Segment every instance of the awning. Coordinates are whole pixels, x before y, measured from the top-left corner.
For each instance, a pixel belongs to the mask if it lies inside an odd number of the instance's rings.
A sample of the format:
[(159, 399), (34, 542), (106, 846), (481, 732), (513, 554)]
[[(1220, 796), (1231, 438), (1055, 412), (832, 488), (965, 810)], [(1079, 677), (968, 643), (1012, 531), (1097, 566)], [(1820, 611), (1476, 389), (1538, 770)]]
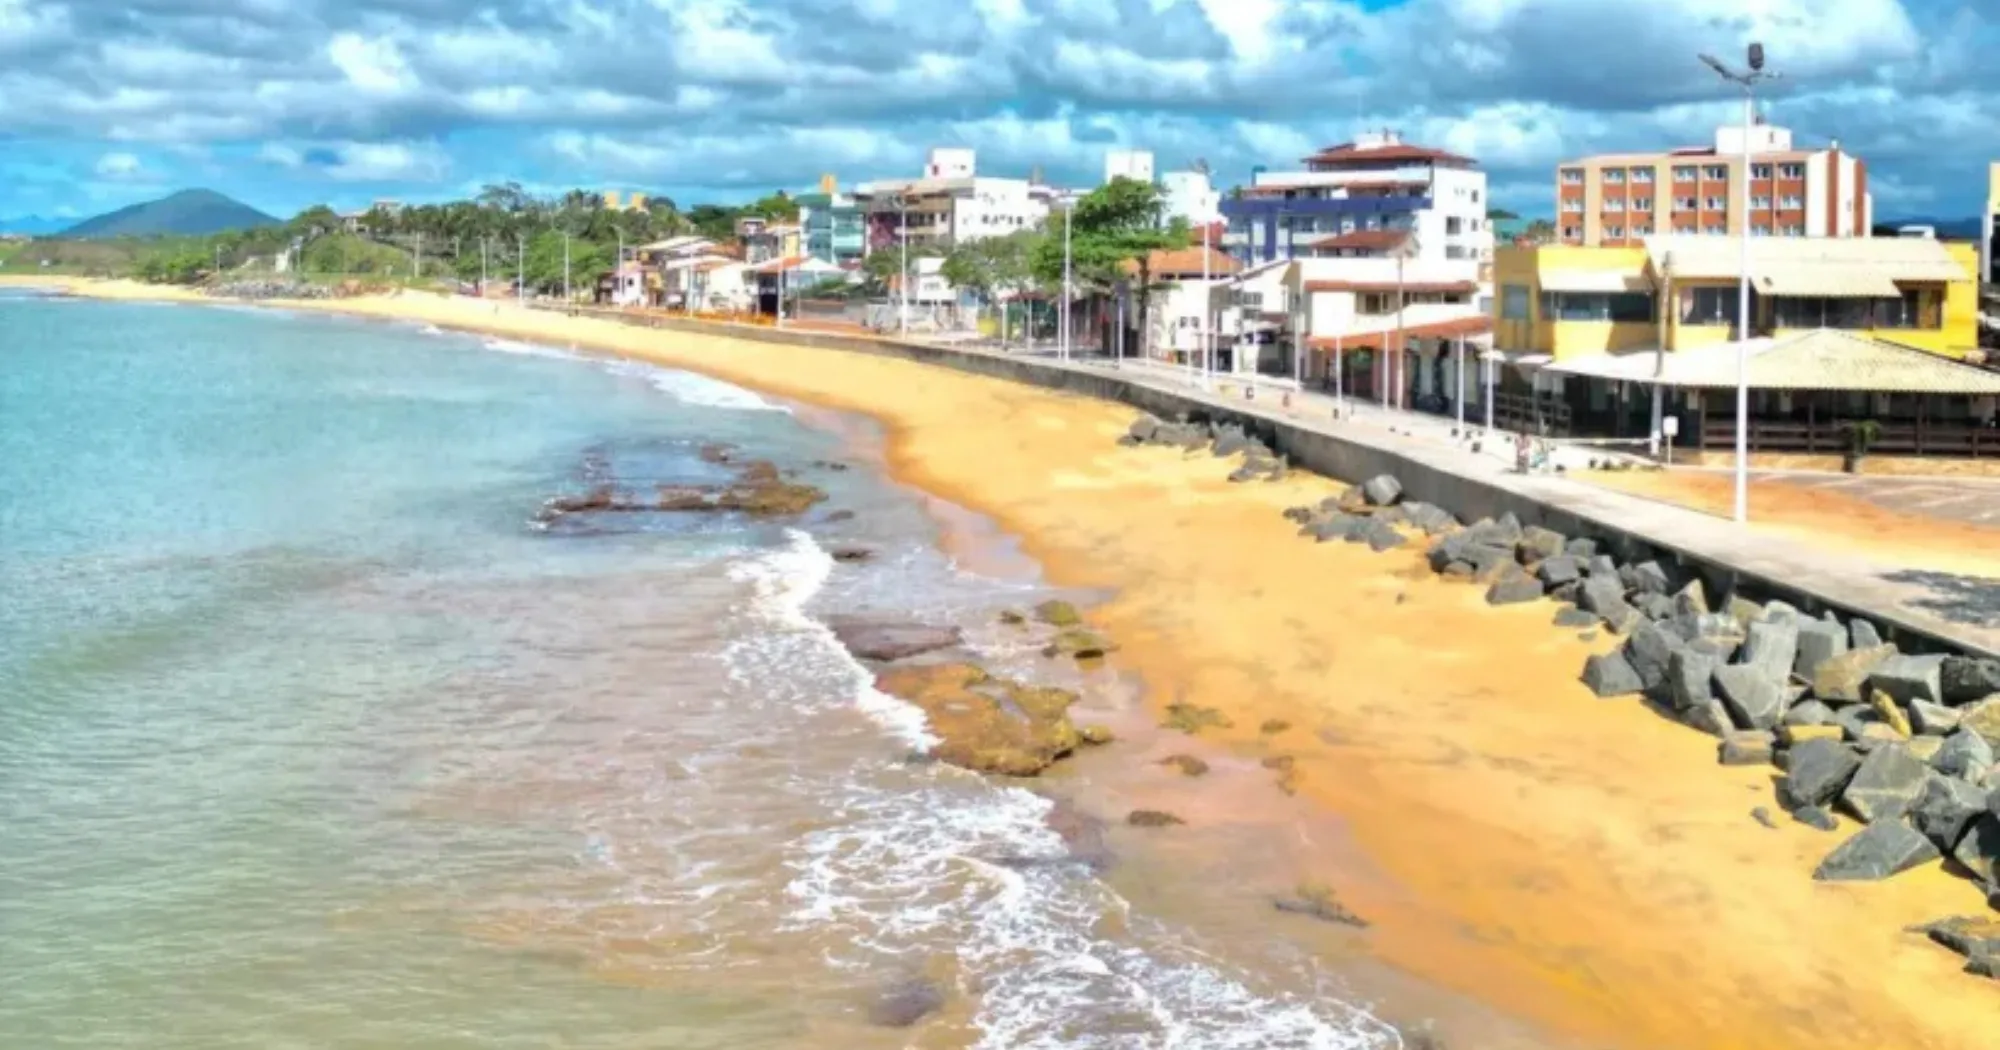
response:
[[(1840, 391), (1978, 396), (2000, 396), (2000, 375), (1947, 357), (1850, 332), (1817, 329), (1778, 338), (1756, 338), (1747, 342), (1747, 385), (1754, 390)], [(1628, 381), (1693, 389), (1730, 389), (1738, 383), (1738, 344), (1730, 343), (1662, 354), (1652, 349), (1585, 356), (1552, 362), (1543, 369), (1553, 374)]]
[(1853, 298), (1900, 298), (1902, 294), (1889, 274), (1879, 269), (1863, 269), (1841, 266), (1800, 266), (1760, 267), (1753, 269), (1753, 284), (1761, 294), (1773, 296)]
[(1551, 270), (1539, 274), (1538, 281), (1542, 291), (1615, 294), (1650, 291), (1650, 286), (1642, 275), (1614, 271)]

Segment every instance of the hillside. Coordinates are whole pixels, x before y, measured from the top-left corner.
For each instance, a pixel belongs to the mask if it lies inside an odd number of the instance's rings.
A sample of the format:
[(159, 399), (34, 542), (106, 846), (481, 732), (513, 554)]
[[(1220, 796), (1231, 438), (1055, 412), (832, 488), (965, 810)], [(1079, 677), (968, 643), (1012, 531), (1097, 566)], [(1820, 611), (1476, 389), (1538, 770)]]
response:
[(36, 236), (52, 234), (66, 225), (65, 221), (33, 215), (24, 216), (0, 218), (0, 234), (18, 234)]
[(181, 191), (158, 200), (130, 206), (81, 222), (58, 235), (69, 238), (103, 238), (123, 236), (202, 235), (278, 224), (280, 220), (214, 191), (196, 189)]

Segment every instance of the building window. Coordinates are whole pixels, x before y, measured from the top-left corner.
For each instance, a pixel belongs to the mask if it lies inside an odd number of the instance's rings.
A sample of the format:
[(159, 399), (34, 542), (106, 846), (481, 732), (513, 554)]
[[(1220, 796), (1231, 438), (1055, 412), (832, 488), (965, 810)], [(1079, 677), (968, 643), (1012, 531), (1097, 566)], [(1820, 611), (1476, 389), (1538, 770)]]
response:
[(1451, 236), (1460, 235), (1463, 231), (1463, 221), (1457, 217), (1447, 217), (1446, 222), (1446, 235)]
[(1727, 200), (1725, 197), (1711, 196), (1706, 199), (1705, 205), (1708, 210), (1717, 211), (1727, 211)]
[(1631, 231), (1631, 235), (1635, 238), (1646, 237), (1653, 235), (1654, 231), (1650, 225), (1644, 225), (1642, 226), (1634, 226)]
[(1798, 179), (1803, 177), (1804, 169), (1802, 165), (1794, 163), (1790, 163), (1779, 166), (1779, 177), (1787, 179)]
[(1711, 236), (1720, 236), (1726, 233), (1725, 227), (1720, 224), (1710, 224), (1704, 227), (1703, 234)]
[(1623, 227), (1619, 225), (1610, 225), (1605, 227), (1604, 236), (1610, 239), (1621, 239), (1623, 236)]
[(1625, 173), (1623, 169), (1612, 168), (1602, 171), (1602, 181), (1608, 185), (1623, 185), (1625, 181)]
[(1584, 201), (1579, 198), (1569, 198), (1562, 201), (1562, 210), (1571, 213), (1579, 213), (1583, 211)]
[(1752, 166), (1752, 178), (1759, 180), (1769, 180), (1772, 176), (1772, 166), (1769, 164), (1756, 164)]
[(1698, 199), (1694, 197), (1675, 197), (1673, 203), (1673, 209), (1676, 211), (1695, 211), (1698, 207)]
[(1624, 202), (1622, 199), (1608, 198), (1603, 203), (1603, 210), (1607, 213), (1622, 213), (1624, 210)]
[(1740, 289), (1734, 287), (1726, 288), (1703, 287), (1684, 290), (1681, 295), (1681, 312), (1680, 323), (1686, 325), (1709, 326), (1733, 325), (1737, 324)]
[(1755, 224), (1752, 228), (1753, 236), (1769, 236), (1772, 229), (1770, 225), (1766, 224)]
[(1708, 179), (1726, 181), (1728, 177), (1728, 170), (1727, 166), (1719, 165), (1714, 165), (1704, 168), (1704, 177)]
[(1566, 168), (1561, 171), (1561, 182), (1566, 185), (1581, 185), (1584, 181), (1584, 175), (1582, 169)]
[(1625, 323), (1649, 322), (1655, 320), (1653, 296), (1647, 293), (1589, 293), (1543, 292), (1541, 307), (1543, 318), (1548, 320)]
[(1562, 235), (1564, 239), (1574, 241), (1581, 240), (1581, 233), (1580, 228), (1573, 226), (1565, 226), (1562, 230)]
[(1652, 198), (1642, 198), (1631, 201), (1631, 210), (1635, 212), (1651, 212), (1654, 207)]
[(1751, 208), (1761, 210), (1768, 210), (1771, 206), (1771, 198), (1767, 196), (1754, 196), (1751, 201)]
[(1395, 297), (1393, 293), (1377, 292), (1359, 293), (1357, 297), (1356, 313), (1364, 315), (1379, 315), (1391, 313), (1395, 308)]
[(1673, 170), (1673, 180), (1677, 183), (1691, 183), (1696, 180), (1698, 168), (1691, 166), (1676, 166)]
[(1651, 168), (1632, 168), (1630, 172), (1631, 182), (1638, 184), (1652, 184), (1654, 173)]
[(1805, 232), (1803, 226), (1798, 224), (1789, 224), (1783, 227), (1783, 235), (1796, 237), (1803, 236)]
[(1677, 225), (1672, 228), (1675, 235), (1695, 235), (1698, 231), (1697, 227), (1690, 225)]
[(1783, 329), (1806, 329), (1823, 327), (1847, 330), (1937, 328), (1938, 324), (1937, 312), (1932, 308), (1933, 296), (1921, 290), (1908, 290), (1901, 297), (1874, 299), (1783, 297), (1774, 300), (1773, 319), (1776, 327)]
[(1796, 195), (1787, 195), (1781, 198), (1781, 207), (1788, 210), (1795, 210), (1799, 209), (1803, 206), (1801, 198)]
[(1521, 285), (1505, 285), (1502, 289), (1502, 311), (1501, 316), (1503, 320), (1520, 321), (1531, 320), (1531, 307), (1532, 297), (1529, 287)]

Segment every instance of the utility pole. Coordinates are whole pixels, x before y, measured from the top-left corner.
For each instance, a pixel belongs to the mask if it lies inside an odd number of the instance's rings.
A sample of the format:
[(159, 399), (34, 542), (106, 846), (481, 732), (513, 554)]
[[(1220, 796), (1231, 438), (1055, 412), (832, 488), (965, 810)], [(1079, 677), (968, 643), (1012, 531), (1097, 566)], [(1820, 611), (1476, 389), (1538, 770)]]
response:
[(517, 302), (525, 304), (525, 240), (517, 236)]
[(570, 233), (564, 229), (563, 234), (564, 262), (564, 276), (563, 280), (565, 308), (573, 302), (571, 282)]
[(482, 299), (486, 296), (488, 281), (488, 245), (486, 237), (482, 236), (480, 240), (481, 260), (481, 273), (479, 287), (479, 292)]

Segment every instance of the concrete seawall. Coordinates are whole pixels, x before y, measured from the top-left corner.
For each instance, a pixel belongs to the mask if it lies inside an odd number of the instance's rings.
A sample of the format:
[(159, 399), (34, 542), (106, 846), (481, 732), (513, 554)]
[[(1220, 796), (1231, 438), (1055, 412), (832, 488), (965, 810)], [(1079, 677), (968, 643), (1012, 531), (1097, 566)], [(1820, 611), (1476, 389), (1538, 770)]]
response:
[(1227, 399), (1099, 365), (1074, 365), (989, 351), (800, 330), (706, 322), (614, 311), (578, 310), (581, 314), (667, 330), (893, 357), (1126, 404), (1164, 418), (1186, 416), (1237, 422), (1302, 469), (1353, 482), (1385, 472), (1398, 477), (1408, 498), (1434, 503), (1467, 521), (1512, 512), (1524, 523), (1601, 540), (1625, 559), (1656, 558), (1700, 574), (1713, 594), (1737, 591), (1754, 600), (1781, 599), (1811, 614), (1826, 611), (1870, 620), (1906, 651), (1939, 651), (2000, 658), (2000, 629), (1961, 622), (1912, 609), (1911, 600), (1936, 597), (1924, 586), (1888, 580), (1849, 559), (1750, 534), (1713, 516), (1611, 492), (1562, 478), (1505, 473), (1465, 451), (1379, 432), (1353, 429), (1334, 419), (1308, 420), (1267, 402)]

